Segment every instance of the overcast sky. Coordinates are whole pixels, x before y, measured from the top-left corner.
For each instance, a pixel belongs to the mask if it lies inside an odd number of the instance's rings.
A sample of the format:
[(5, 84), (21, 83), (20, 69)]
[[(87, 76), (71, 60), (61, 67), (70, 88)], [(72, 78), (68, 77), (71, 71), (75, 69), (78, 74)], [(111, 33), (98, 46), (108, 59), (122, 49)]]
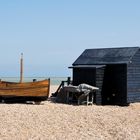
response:
[(71, 70), (68, 69), (77, 58), (85, 49), (90, 48), (111, 47), (136, 46), (140, 46), (140, 0), (2, 0), (0, 2), (0, 76), (19, 76), (19, 63), (20, 53), (23, 52), (24, 54), (24, 76), (44, 76), (48, 77), (53, 76), (71, 76)]

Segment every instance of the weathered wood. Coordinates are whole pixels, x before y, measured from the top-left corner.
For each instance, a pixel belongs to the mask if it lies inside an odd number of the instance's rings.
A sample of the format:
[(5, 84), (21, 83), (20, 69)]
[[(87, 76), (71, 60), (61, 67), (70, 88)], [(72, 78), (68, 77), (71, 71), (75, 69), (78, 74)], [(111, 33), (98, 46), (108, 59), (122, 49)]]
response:
[(95, 101), (93, 101), (97, 103), (95, 104), (99, 104), (97, 105), (102, 104), (102, 91), (104, 76), (104, 72), (105, 68), (99, 68), (97, 69), (96, 70), (96, 85), (99, 89), (97, 92), (96, 90)]
[(129, 103), (133, 102), (140, 101), (140, 50), (139, 50), (132, 59), (130, 64), (128, 64), (127, 75), (128, 78), (127, 79), (127, 102)]
[(20, 83), (24, 82), (23, 81), (23, 53), (21, 54), (20, 65)]
[(11, 82), (1, 81), (0, 84), (0, 96), (20, 96), (25, 97), (23, 96), (30, 97), (48, 97), (49, 95), (50, 84), (50, 80), (48, 79), (44, 80), (35, 82), (17, 83)]

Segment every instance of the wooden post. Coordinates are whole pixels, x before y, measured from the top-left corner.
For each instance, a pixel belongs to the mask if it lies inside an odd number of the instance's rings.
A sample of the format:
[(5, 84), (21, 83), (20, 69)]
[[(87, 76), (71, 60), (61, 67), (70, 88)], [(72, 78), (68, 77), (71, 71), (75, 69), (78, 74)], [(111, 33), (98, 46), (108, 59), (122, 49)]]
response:
[(71, 77), (68, 77), (67, 80), (67, 85), (70, 85), (71, 83)]
[(20, 83), (24, 82), (23, 81), (23, 53), (21, 53), (20, 66)]

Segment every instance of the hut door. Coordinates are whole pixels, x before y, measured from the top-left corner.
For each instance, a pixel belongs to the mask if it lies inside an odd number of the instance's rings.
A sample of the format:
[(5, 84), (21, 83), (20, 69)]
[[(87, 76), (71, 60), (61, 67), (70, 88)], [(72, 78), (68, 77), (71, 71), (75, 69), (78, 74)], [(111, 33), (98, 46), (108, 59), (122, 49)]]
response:
[(126, 66), (125, 64), (121, 64), (119, 65), (108, 65), (106, 68), (104, 80), (103, 89), (103, 104), (110, 104), (114, 105), (118, 104), (116, 105), (123, 104), (125, 102), (126, 98)]

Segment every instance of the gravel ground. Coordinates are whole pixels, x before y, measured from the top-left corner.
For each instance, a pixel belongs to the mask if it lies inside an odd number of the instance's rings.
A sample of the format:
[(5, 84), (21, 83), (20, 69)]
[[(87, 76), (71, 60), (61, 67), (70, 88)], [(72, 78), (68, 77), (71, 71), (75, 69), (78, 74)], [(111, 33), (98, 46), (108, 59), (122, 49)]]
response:
[(42, 105), (24, 104), (0, 104), (0, 139), (3, 140), (62, 140), (113, 140), (140, 140), (140, 103), (131, 104), (127, 107), (111, 106), (98, 106), (94, 105), (90, 106), (78, 106), (62, 104), (54, 103), (50, 101), (42, 102)]

